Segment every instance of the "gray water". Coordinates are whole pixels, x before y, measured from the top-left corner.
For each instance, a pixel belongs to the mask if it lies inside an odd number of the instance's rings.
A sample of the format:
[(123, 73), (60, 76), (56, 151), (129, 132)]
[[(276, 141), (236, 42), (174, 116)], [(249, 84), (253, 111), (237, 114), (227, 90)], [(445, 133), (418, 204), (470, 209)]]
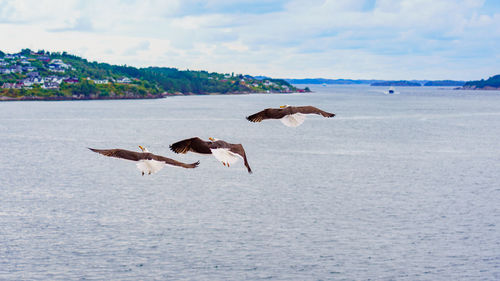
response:
[[(500, 278), (500, 92), (480, 92), (433, 88), (398, 88), (400, 95), (384, 95), (381, 89), (364, 86), (313, 87), (315, 94), (174, 97), (160, 100), (50, 102), (0, 102), (0, 280), (352, 280), (492, 280)], [(227, 169), (212, 157), (194, 154), (176, 155), (168, 149), (169, 144), (193, 136), (217, 138), (244, 145), (253, 173), (249, 176), (241, 161)], [(86, 147), (138, 149), (137, 145), (144, 145), (152, 152), (186, 162), (201, 161), (200, 167), (192, 170), (167, 167), (152, 176), (142, 176), (133, 162), (105, 157), (89, 151)], [(310, 115), (301, 127), (289, 128), (276, 121), (250, 123), (243, 118), (266, 107), (276, 107), (283, 104), (300, 105), (310, 104), (338, 114), (333, 120)]]

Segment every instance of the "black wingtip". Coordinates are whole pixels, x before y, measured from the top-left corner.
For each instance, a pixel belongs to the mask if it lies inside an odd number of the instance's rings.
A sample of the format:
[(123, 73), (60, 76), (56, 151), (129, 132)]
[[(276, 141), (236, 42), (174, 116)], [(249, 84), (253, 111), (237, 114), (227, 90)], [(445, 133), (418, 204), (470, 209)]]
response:
[(250, 115), (252, 116), (247, 116), (246, 119), (251, 122), (256, 123), (261, 121), (258, 121), (258, 118), (255, 117), (255, 115)]

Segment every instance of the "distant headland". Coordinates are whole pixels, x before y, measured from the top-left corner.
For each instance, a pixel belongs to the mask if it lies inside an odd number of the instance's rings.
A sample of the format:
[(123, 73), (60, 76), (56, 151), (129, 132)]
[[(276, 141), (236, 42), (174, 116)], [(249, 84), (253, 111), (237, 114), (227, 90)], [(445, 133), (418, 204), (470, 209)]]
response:
[(461, 89), (472, 90), (500, 90), (500, 75), (496, 75), (491, 77), (486, 80), (482, 79), (483, 80), (471, 81), (465, 83)]
[(174, 68), (158, 67), (137, 68), (125, 65), (111, 65), (106, 63), (90, 62), (83, 58), (63, 52), (33, 51), (29, 49), (23, 49), (20, 53), (10, 54), (0, 51), (0, 101), (13, 100), (81, 100), (104, 99), (148, 99), (179, 95), (236, 94), (263, 93), (281, 93), (308, 92), (309, 88), (301, 89), (295, 87), (285, 80), (268, 78), (260, 79), (249, 75), (235, 74), (225, 74), (203, 71), (179, 70)]

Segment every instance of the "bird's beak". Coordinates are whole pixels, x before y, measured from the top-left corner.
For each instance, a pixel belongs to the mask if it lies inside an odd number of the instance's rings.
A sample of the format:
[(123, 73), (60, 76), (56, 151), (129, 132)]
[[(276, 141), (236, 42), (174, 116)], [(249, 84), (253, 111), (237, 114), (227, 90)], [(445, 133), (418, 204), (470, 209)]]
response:
[(281, 106), (279, 107), (281, 108), (285, 108), (287, 106), (283, 105)]
[(144, 150), (144, 148), (143, 147), (139, 145), (139, 147), (143, 152)]
[(209, 137), (210, 142), (211, 141), (214, 141), (214, 138), (213, 137)]

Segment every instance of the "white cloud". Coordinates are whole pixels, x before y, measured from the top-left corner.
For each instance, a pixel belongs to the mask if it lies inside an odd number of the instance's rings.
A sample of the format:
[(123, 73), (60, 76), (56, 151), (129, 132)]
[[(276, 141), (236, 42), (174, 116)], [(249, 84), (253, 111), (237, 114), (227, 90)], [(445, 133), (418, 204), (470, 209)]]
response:
[(85, 31), (89, 32), (95, 30), (91, 21), (89, 18), (79, 17), (80, 18), (76, 18), (73, 22), (69, 23), (66, 24), (66, 26), (57, 28), (48, 29), (48, 31), (56, 32), (77, 31)]
[(126, 50), (124, 53), (126, 56), (134, 56), (138, 55), (138, 52), (143, 52), (149, 50), (150, 46), (150, 42), (148, 41), (143, 41), (127, 49)]
[(249, 47), (242, 43), (238, 41), (234, 41), (236, 42), (223, 43), (222, 45), (228, 49), (233, 51), (240, 52), (245, 52), (249, 51)]

